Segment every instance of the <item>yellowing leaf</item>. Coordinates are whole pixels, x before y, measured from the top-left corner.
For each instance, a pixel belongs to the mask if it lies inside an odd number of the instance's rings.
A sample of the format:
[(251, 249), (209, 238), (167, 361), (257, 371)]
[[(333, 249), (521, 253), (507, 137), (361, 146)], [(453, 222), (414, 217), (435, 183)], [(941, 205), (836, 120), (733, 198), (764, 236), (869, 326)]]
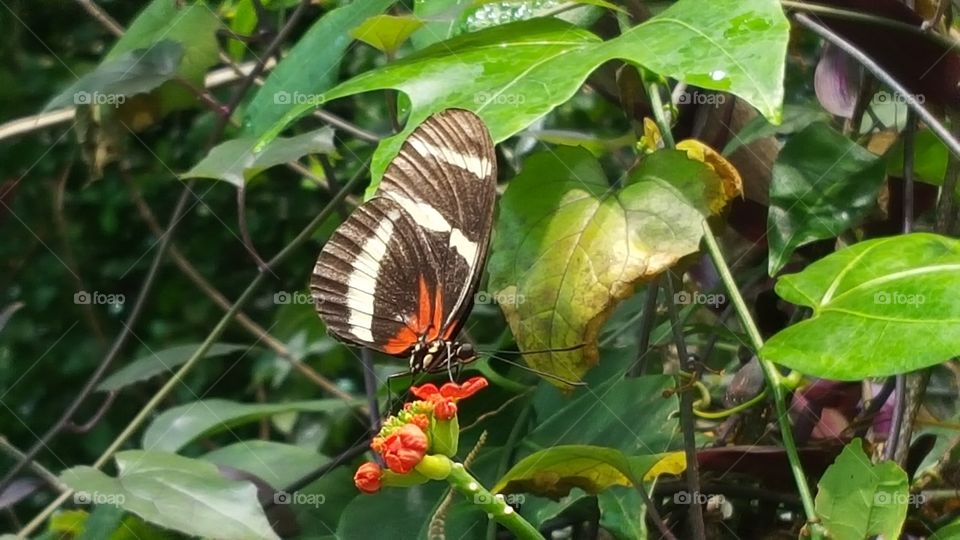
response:
[(410, 36), (414, 32), (424, 24), (421, 20), (408, 16), (376, 15), (368, 19), (350, 33), (353, 37), (368, 44), (377, 49), (388, 54), (394, 53)]
[(677, 451), (666, 454), (649, 469), (643, 476), (644, 481), (651, 481), (664, 474), (675, 475), (680, 475), (686, 468), (686, 457), (684, 451)]

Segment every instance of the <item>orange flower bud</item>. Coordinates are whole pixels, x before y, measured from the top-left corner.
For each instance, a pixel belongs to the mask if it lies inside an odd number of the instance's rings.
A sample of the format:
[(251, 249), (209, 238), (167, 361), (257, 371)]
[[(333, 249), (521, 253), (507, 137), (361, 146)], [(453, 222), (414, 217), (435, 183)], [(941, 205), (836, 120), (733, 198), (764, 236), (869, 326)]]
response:
[(366, 462), (359, 467), (354, 477), (354, 483), (359, 490), (365, 493), (375, 493), (379, 491), (381, 487), (381, 480), (383, 472), (380, 466), (373, 462)]

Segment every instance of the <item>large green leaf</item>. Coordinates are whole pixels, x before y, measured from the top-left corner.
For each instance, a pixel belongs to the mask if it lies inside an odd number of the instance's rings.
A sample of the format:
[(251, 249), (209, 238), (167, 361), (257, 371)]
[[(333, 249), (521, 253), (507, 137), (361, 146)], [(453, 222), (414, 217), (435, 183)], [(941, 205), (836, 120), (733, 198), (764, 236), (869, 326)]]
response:
[(326, 126), (316, 130), (288, 138), (281, 137), (274, 140), (265, 147), (257, 148), (257, 140), (253, 137), (244, 137), (227, 141), (213, 148), (203, 159), (187, 172), (181, 175), (181, 178), (206, 178), (221, 179), (242, 188), (247, 181), (266, 169), (281, 164), (297, 160), (305, 155), (317, 153), (331, 153), (335, 150), (333, 140), (333, 129)]
[[(628, 455), (654, 455), (673, 449), (678, 442), (679, 425), (677, 418), (678, 402), (675, 394), (665, 398), (665, 392), (675, 387), (672, 376), (650, 376), (627, 378), (621, 376), (599, 385), (580, 390), (558, 407), (550, 403), (549, 407), (537, 408), (538, 425), (524, 440), (534, 448), (547, 448), (559, 445), (594, 445), (616, 449)], [(543, 393), (552, 392), (557, 393), (555, 389), (544, 386)]]
[(238, 482), (223, 478), (213, 464), (162, 452), (132, 450), (116, 453), (117, 477), (111, 477), (96, 469), (86, 466), (75, 467), (62, 472), (61, 479), (82, 497), (96, 503), (117, 505), (152, 523), (178, 531), (188, 535), (217, 538), (250, 539), (278, 538), (270, 526), (258, 501), (256, 487), (248, 482)]
[(785, 276), (777, 282), (776, 291), (784, 300), (813, 308), (812, 317), (775, 334), (760, 351), (764, 358), (811, 375), (838, 380), (853, 380), (904, 373), (937, 364), (960, 354), (960, 241), (928, 233), (913, 234), (866, 241), (832, 254), (809, 266), (803, 272)]
[[(219, 49), (215, 33), (220, 27), (220, 20), (203, 1), (188, 3), (181, 8), (176, 0), (153, 0), (137, 17), (103, 60), (105, 64), (131, 51), (152, 47), (163, 40), (176, 41), (183, 46), (184, 54), (177, 70), (178, 76), (198, 87), (202, 87), (206, 71), (217, 62)], [(192, 92), (178, 83), (172, 81), (159, 90), (160, 105), (164, 112), (196, 106), (197, 100)]]
[[(98, 391), (114, 391), (161, 374), (170, 372), (187, 361), (200, 346), (200, 343), (175, 346), (140, 357), (115, 372), (102, 381), (97, 388)], [(216, 343), (208, 350), (204, 357), (212, 357), (224, 355), (233, 352), (251, 350), (249, 345)]]
[(247, 135), (258, 135), (279, 120), (292, 105), (302, 105), (313, 100), (314, 96), (327, 90), (337, 83), (341, 61), (354, 39), (350, 33), (368, 18), (383, 12), (397, 0), (354, 0), (325, 14), (313, 24), (270, 74), (252, 99), (245, 112), (244, 129)]
[(489, 126), (495, 142), (513, 135), (570, 98), (594, 69), (607, 61), (618, 58), (643, 65), (655, 71), (702, 87), (730, 92), (747, 100), (774, 121), (779, 121), (785, 55), (789, 26), (776, 0), (717, 0), (706, 3), (698, 0), (681, 0), (653, 19), (606, 42), (586, 30), (552, 18), (542, 18), (494, 27), (437, 43), (409, 57), (346, 81), (309, 103), (295, 105), (285, 117), (262, 137), (264, 142), (278, 135), (285, 127), (321, 102), (373, 90), (398, 89), (410, 97), (411, 111), (404, 132), (381, 141), (372, 164), (374, 186), (410, 131), (434, 112), (455, 106), (476, 111)]
[(152, 47), (130, 51), (99, 65), (93, 72), (86, 74), (48, 103), (46, 110), (70, 106), (83, 105), (122, 105), (127, 97), (150, 91), (174, 77), (183, 56), (183, 46), (175, 41), (164, 40)]
[(209, 452), (201, 457), (202, 460), (248, 472), (265, 481), (276, 489), (282, 489), (328, 462), (328, 458), (316, 452), (297, 446), (270, 441), (256, 440), (247, 440), (228, 445)]
[(773, 276), (785, 265), (796, 248), (813, 241), (835, 237), (858, 223), (875, 207), (877, 194), (885, 179), (884, 168), (882, 160), (826, 124), (817, 122), (791, 137), (781, 151), (773, 168), (768, 221), (769, 273)]
[(597, 335), (617, 302), (633, 294), (635, 285), (664, 271), (682, 257), (697, 251), (702, 236), (702, 218), (725, 203), (721, 180), (701, 162), (690, 160), (683, 152), (668, 150), (649, 155), (633, 173), (622, 190), (615, 190), (609, 184), (594, 156), (580, 148), (560, 148), (528, 157), (521, 174), (511, 181), (502, 199), (489, 266), (489, 286), (499, 298), (516, 298), (516, 303), (500, 303), (521, 350), (563, 349), (586, 344), (573, 350), (524, 356), (534, 368), (568, 379), (577, 380), (598, 361)]
[(887, 461), (877, 464), (872, 464), (869, 457), (863, 452), (861, 439), (854, 439), (841, 453), (820, 479), (815, 504), (816, 512), (832, 538), (838, 540), (859, 540), (877, 535), (887, 538), (898, 538), (907, 512), (908, 493), (908, 479), (906, 474), (895, 462)]
[(647, 538), (648, 534), (646, 523), (646, 507), (644, 499), (636, 488), (622, 488), (614, 487), (599, 493), (598, 498), (598, 503), (601, 514), (600, 526), (618, 540), (631, 540)]
[(331, 399), (282, 403), (251, 404), (219, 399), (197, 401), (168, 409), (156, 417), (144, 433), (143, 444), (144, 449), (175, 452), (196, 438), (229, 429), (234, 426), (255, 421), (266, 416), (290, 412), (330, 412), (346, 406), (343, 400)]

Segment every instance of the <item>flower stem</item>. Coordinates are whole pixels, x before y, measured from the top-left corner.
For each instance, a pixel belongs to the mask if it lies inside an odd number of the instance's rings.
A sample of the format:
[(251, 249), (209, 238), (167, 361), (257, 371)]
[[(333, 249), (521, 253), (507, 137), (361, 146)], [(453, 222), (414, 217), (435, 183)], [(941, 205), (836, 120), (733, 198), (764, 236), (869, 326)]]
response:
[(812, 495), (805, 476), (793, 436), (786, 404), (786, 393), (782, 375), (773, 363), (758, 356), (763, 344), (761, 334), (752, 318), (721, 251), (718, 243), (707, 221), (703, 219), (702, 224), (705, 244), (722, 280), (726, 287), (738, 315), (754, 348), (763, 371), (773, 398), (784, 447), (791, 467), (808, 522), (807, 534), (816, 539), (823, 537), (823, 529), (816, 514)]
[(545, 540), (537, 529), (516, 512), (513, 508), (506, 504), (502, 495), (493, 495), (459, 463), (453, 463), (450, 474), (447, 479), (451, 486), (484, 511), (497, 522), (505, 527), (515, 535), (518, 540)]

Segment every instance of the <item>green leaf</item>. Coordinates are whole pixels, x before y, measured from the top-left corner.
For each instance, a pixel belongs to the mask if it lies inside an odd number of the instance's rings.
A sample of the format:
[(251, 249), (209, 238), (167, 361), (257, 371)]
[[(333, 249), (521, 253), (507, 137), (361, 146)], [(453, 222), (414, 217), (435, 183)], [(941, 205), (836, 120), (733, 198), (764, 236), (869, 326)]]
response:
[(614, 486), (632, 487), (642, 483), (643, 474), (662, 458), (658, 455), (628, 457), (617, 449), (587, 445), (560, 445), (539, 451), (526, 457), (513, 466), (494, 486), (492, 492), (527, 492), (556, 499), (566, 495), (574, 487), (579, 488), (590, 494), (595, 494)]
[(824, 123), (815, 123), (790, 138), (779, 154), (773, 168), (768, 221), (768, 239), (770, 250), (768, 269), (770, 275), (776, 274), (789, 260), (796, 248), (813, 241), (836, 237), (849, 228), (856, 225), (875, 207), (877, 194), (885, 179), (883, 161), (876, 156)]
[(927, 540), (955, 540), (960, 537), (960, 519), (958, 519), (934, 532), (934, 534)]
[[(936, 186), (942, 186), (947, 169), (949, 151), (940, 139), (930, 129), (921, 129), (916, 132), (914, 144), (914, 172), (918, 180)], [(904, 156), (903, 141), (902, 137), (884, 154), (887, 161), (887, 174), (896, 177), (903, 177), (903, 160)], [(960, 185), (955, 196), (960, 197)]]
[(630, 540), (647, 538), (646, 513), (646, 506), (644, 500), (636, 488), (614, 488), (604, 491), (598, 495), (598, 502), (601, 515), (600, 520), (600, 526), (618, 540)]
[(198, 163), (189, 171), (181, 175), (181, 178), (205, 178), (222, 179), (241, 188), (252, 178), (267, 168), (297, 160), (305, 155), (317, 153), (331, 154), (335, 151), (333, 136), (334, 132), (331, 127), (326, 126), (316, 130), (288, 138), (277, 138), (264, 148), (256, 150), (257, 140), (253, 137), (244, 137), (227, 141), (216, 146)]
[(668, 150), (649, 155), (632, 174), (623, 190), (613, 191), (594, 156), (580, 148), (560, 148), (528, 157), (521, 174), (511, 181), (501, 201), (489, 268), (489, 286), (499, 298), (516, 298), (516, 303), (500, 303), (521, 350), (561, 349), (586, 344), (578, 349), (525, 356), (525, 361), (535, 368), (569, 380), (577, 380), (599, 360), (597, 337), (613, 306), (633, 294), (634, 286), (664, 271), (682, 257), (697, 251), (702, 236), (702, 218), (726, 203), (720, 179), (701, 162), (688, 159), (683, 152)]
[(350, 33), (353, 37), (383, 52), (391, 55), (418, 29), (423, 25), (422, 21), (411, 16), (377, 15), (368, 19)]
[[(149, 48), (164, 40), (176, 41), (183, 46), (184, 56), (177, 69), (178, 76), (196, 86), (202, 87), (207, 70), (218, 61), (219, 48), (215, 33), (220, 27), (219, 19), (204, 2), (192, 2), (181, 8), (176, 0), (153, 0), (137, 17), (104, 59), (104, 63), (114, 60), (124, 54), (137, 49)], [(172, 81), (159, 90), (159, 98), (162, 110), (166, 112), (197, 106), (196, 95), (178, 83)]]
[(279, 120), (292, 105), (302, 105), (333, 86), (338, 80), (340, 62), (354, 39), (349, 33), (371, 16), (381, 13), (394, 4), (397, 0), (355, 0), (327, 13), (315, 22), (297, 42), (265, 80), (264, 84), (253, 97), (246, 110), (244, 122), (244, 134), (249, 135), (259, 135)]
[(740, 96), (776, 122), (780, 115), (784, 63), (789, 26), (776, 0), (718, 0), (707, 3), (696, 0), (681, 0), (654, 18), (605, 43), (590, 32), (550, 17), (498, 26), (438, 43), (406, 58), (348, 80), (309, 103), (298, 104), (261, 139), (264, 144), (319, 103), (367, 91), (395, 88), (405, 93), (410, 100), (410, 114), (404, 131), (379, 143), (372, 165), (373, 189), (407, 135), (432, 113), (456, 106), (476, 111), (487, 124), (496, 143), (512, 136), (573, 96), (593, 70), (607, 61), (618, 58), (637, 63), (659, 73), (710, 89), (726, 91)]
[(411, 36), (411, 41), (416, 49), (422, 49), (437, 42), (453, 37), (462, 13), (473, 5), (473, 0), (414, 0), (414, 15), (425, 22), (424, 26)]
[(110, 505), (96, 505), (83, 524), (83, 532), (78, 536), (78, 540), (100, 540), (106, 538), (111, 538), (111, 533), (118, 530), (121, 526), (125, 512), (121, 507)]
[(338, 399), (328, 399), (282, 403), (251, 404), (219, 399), (197, 401), (168, 409), (155, 418), (144, 434), (142, 444), (145, 449), (175, 452), (182, 448), (196, 438), (209, 435), (268, 416), (290, 412), (330, 412), (349, 405)]
[(81, 105), (122, 105), (127, 97), (150, 91), (174, 77), (183, 56), (183, 46), (176, 42), (165, 40), (148, 49), (138, 49), (119, 56), (113, 60), (102, 63), (93, 72), (86, 74), (48, 103), (44, 110)]
[[(99, 384), (96, 390), (105, 392), (117, 390), (138, 382), (146, 380), (154, 376), (170, 372), (187, 361), (200, 346), (200, 343), (176, 346), (146, 355), (137, 359), (110, 375)], [(216, 343), (208, 350), (205, 357), (215, 357), (238, 351), (246, 351), (251, 349), (249, 345)]]
[[(255, 31), (258, 21), (257, 16), (257, 12), (253, 5), (253, 0), (238, 0), (233, 9), (232, 17), (230, 19), (230, 29), (234, 34), (242, 36), (250, 35)], [(240, 40), (234, 39), (229, 39), (227, 43), (227, 50), (232, 58), (236, 60), (241, 60), (248, 48), (246, 43)]]
[(773, 336), (760, 351), (762, 357), (810, 375), (837, 380), (854, 380), (905, 373), (934, 365), (960, 354), (960, 303), (956, 300), (960, 285), (960, 241), (928, 233), (915, 233), (861, 242), (832, 254), (809, 266), (801, 273), (784, 276), (777, 282), (776, 291), (786, 301), (814, 308), (811, 318), (791, 326)]
[[(678, 440), (679, 426), (677, 418), (678, 402), (675, 395), (664, 396), (664, 392), (674, 388), (673, 378), (666, 376), (644, 376), (633, 378), (617, 377), (606, 383), (582, 391), (563, 401), (563, 405), (537, 409), (538, 425), (525, 439), (535, 447), (552, 447), (558, 445), (590, 445), (614, 448), (628, 455), (653, 455), (671, 450)], [(541, 385), (540, 394), (559, 393), (551, 387)], [(631, 411), (629, 422), (616, 411)], [(597, 396), (603, 396), (603, 406), (597, 406)], [(577, 429), (570, 429), (572, 419), (577, 419)], [(641, 430), (630, 426), (642, 426)]]
[(83, 466), (71, 468), (61, 473), (61, 479), (81, 496), (93, 501), (108, 501), (152, 523), (190, 535), (219, 538), (252, 539), (278, 538), (270, 526), (257, 499), (257, 489), (252, 483), (227, 480), (220, 475), (215, 465), (167, 453), (132, 450), (117, 453), (115, 457), (118, 471), (117, 477), (111, 477), (91, 467)]
[(762, 116), (758, 116), (746, 124), (727, 144), (722, 151), (723, 155), (728, 156), (742, 147), (764, 138), (776, 135), (787, 135), (802, 130), (814, 122), (829, 122), (831, 117), (817, 102), (807, 104), (785, 104), (783, 108), (782, 121), (779, 125), (773, 124), (766, 118)]
[(328, 458), (316, 452), (297, 446), (270, 441), (250, 440), (239, 442), (216, 449), (199, 458), (217, 464), (231, 467), (248, 472), (258, 477), (277, 489), (282, 489), (328, 462)]
[(833, 464), (829, 467), (821, 478), (815, 502), (816, 512), (832, 538), (838, 540), (858, 540), (880, 534), (886, 538), (898, 538), (907, 513), (908, 489), (908, 479), (906, 474), (895, 462), (887, 461), (874, 465), (863, 451), (861, 439), (854, 439), (844, 449)]

